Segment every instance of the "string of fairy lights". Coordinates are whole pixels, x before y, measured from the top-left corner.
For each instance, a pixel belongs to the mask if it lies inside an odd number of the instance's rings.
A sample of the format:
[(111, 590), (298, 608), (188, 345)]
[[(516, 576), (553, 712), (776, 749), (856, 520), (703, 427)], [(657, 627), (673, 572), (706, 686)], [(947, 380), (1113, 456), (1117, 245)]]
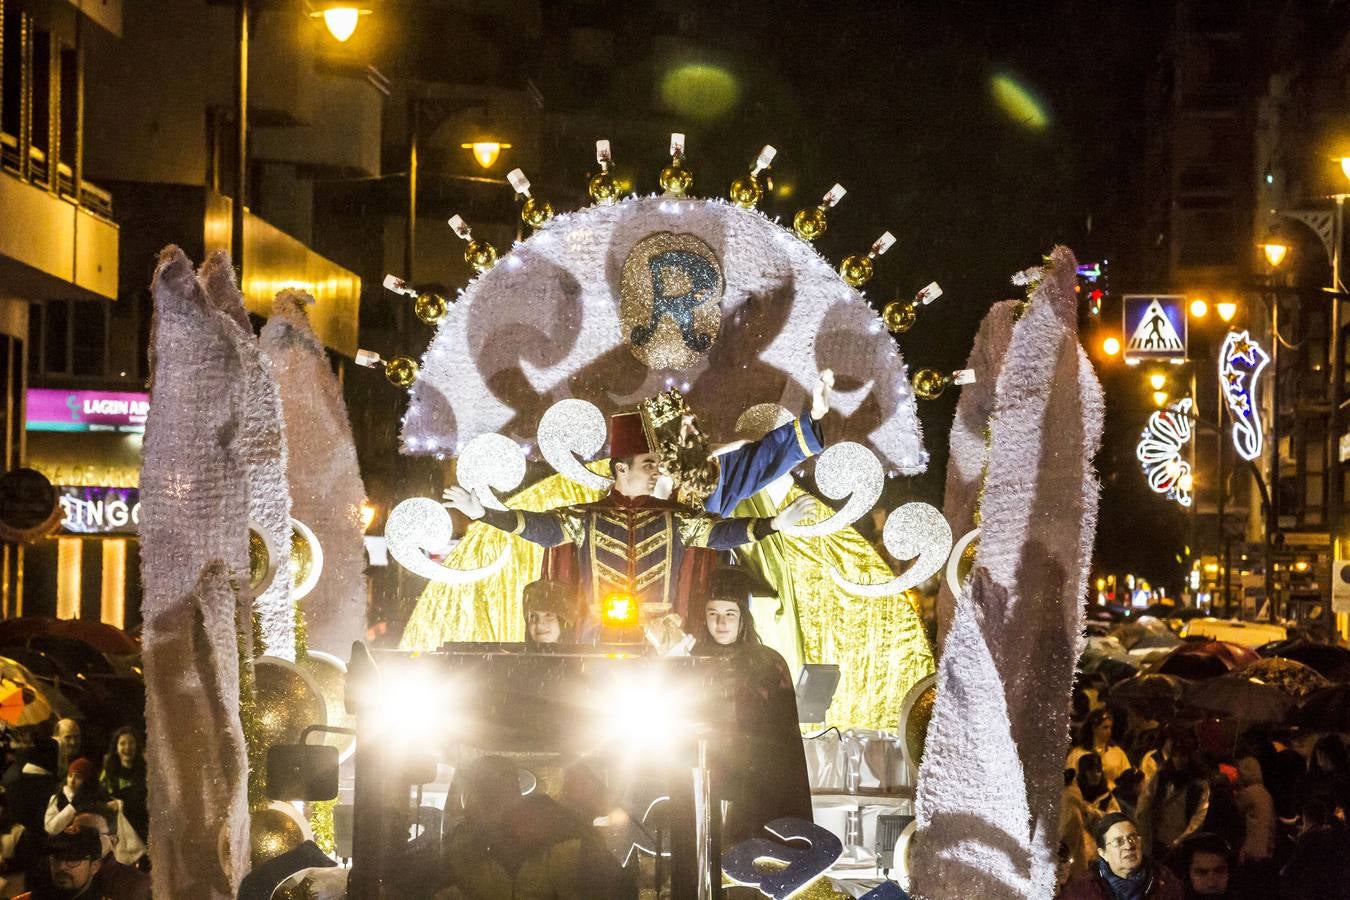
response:
[[(745, 174), (733, 179), (726, 196), (734, 206), (755, 210), (765, 194), (765, 187), (777, 149), (765, 144)], [(943, 295), (938, 282), (930, 282), (909, 299), (896, 298), (888, 302), (881, 311), (881, 322), (894, 336), (908, 333), (918, 321), (919, 311)], [(691, 199), (695, 176), (687, 163), (684, 134), (673, 133), (670, 144), (670, 161), (658, 174), (658, 184), (666, 196), (673, 199)], [(858, 291), (874, 279), (877, 259), (892, 247), (896, 238), (887, 230), (863, 253), (847, 255), (836, 267), (842, 281)], [(429, 327), (437, 327), (449, 313), (453, 301), (435, 292), (419, 292), (398, 276), (388, 275), (382, 284), (387, 291), (412, 299), (415, 316)], [(608, 206), (622, 201), (624, 188), (613, 173), (613, 156), (609, 140), (596, 141), (597, 171), (588, 177), (587, 192), (595, 206)], [(816, 205), (799, 210), (792, 219), (791, 230), (801, 240), (812, 243), (828, 231), (828, 214), (848, 192), (842, 185), (834, 184)], [(420, 375), (418, 362), (407, 354), (384, 358), (377, 352), (363, 348), (356, 353), (355, 362), (363, 367), (382, 369), (390, 384), (409, 390)], [(533, 231), (543, 227), (554, 217), (554, 208), (547, 199), (536, 196), (525, 173), (519, 167), (508, 174), (508, 181), (521, 200), (520, 219)], [(456, 214), (449, 219), (450, 229), (465, 243), (464, 260), (479, 276), (498, 264), (499, 253), (492, 244), (474, 237), (470, 224)], [(951, 386), (968, 383), (971, 374), (966, 370), (950, 373), (922, 367), (910, 379), (917, 397), (927, 400), (937, 399)]]

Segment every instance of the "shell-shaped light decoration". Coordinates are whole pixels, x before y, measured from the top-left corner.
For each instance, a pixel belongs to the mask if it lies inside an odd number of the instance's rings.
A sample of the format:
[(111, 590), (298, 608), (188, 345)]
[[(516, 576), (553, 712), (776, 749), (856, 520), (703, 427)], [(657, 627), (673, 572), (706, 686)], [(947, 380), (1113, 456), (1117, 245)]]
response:
[(443, 566), (428, 558), (424, 551), (440, 551), (448, 546), (453, 534), (452, 522), (446, 509), (434, 499), (418, 497), (401, 501), (391, 512), (385, 525), (385, 537), (390, 553), (399, 564), (415, 574), (433, 581), (450, 584), (466, 584), (489, 577), (502, 569), (510, 557), (510, 548), (506, 546), (498, 558), (486, 566), (468, 570), (459, 570)]
[(495, 495), (494, 490), (508, 492), (518, 487), (526, 474), (526, 461), (524, 451), (516, 442), (499, 434), (487, 433), (472, 439), (460, 455), (456, 465), (456, 477), (459, 485), (474, 492), (486, 507), (498, 510), (508, 509)]
[(897, 559), (914, 559), (906, 571), (892, 580), (878, 584), (862, 585), (847, 581), (835, 568), (831, 567), (831, 576), (841, 588), (855, 595), (866, 597), (884, 597), (912, 589), (941, 570), (951, 551), (953, 536), (950, 526), (939, 510), (927, 503), (910, 502), (894, 510), (888, 515), (883, 530), (883, 541), (888, 552)]
[(823, 520), (810, 524), (783, 527), (783, 532), (796, 537), (815, 537), (830, 534), (856, 521), (877, 503), (880, 498), (884, 482), (884, 473), (880, 462), (868, 448), (858, 443), (845, 441), (831, 446), (822, 453), (817, 461), (815, 473), (817, 485), (824, 496), (833, 500), (848, 498), (844, 506)]
[(323, 567), (323, 554), (322, 547), (315, 533), (309, 526), (292, 516), (291, 522), (292, 528), (290, 552), (292, 580), (291, 600), (298, 602), (310, 593), (318, 583)]
[(594, 404), (578, 399), (564, 399), (550, 407), (540, 419), (537, 432), (539, 451), (546, 461), (560, 474), (586, 487), (607, 492), (613, 481), (588, 470), (577, 457), (592, 458), (603, 451), (607, 435), (607, 423), (604, 415)]

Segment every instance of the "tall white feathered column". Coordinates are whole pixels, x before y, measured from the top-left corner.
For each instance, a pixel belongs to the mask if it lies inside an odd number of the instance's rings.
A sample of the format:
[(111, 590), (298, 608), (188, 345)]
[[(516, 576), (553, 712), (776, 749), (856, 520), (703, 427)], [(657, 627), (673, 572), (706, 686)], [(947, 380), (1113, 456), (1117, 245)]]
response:
[(184, 253), (172, 245), (161, 252), (152, 287), (154, 306), (151, 346), (151, 398), (143, 446), (140, 546), (143, 581), (143, 646), (146, 701), (149, 812), (157, 826), (150, 848), (155, 896), (228, 900), (235, 896), (248, 860), (247, 757), (239, 715), (239, 629), (248, 623), (249, 607), (240, 590), (248, 581), (247, 527), (249, 511), (246, 470), (238, 449), (243, 382), (238, 354), (219, 314), (209, 304)]
[[(1102, 392), (1077, 336), (1074, 256), (1067, 248), (1056, 246), (1021, 318), (1016, 322), (995, 388), (981, 518), (981, 536), (972, 577), (957, 602), (942, 661), (930, 741), (941, 745), (923, 759), (918, 790), (919, 839), (915, 853), (915, 891), (929, 898), (1015, 897), (1039, 900), (1053, 895), (1058, 815), (1073, 671), (1082, 644), (1082, 605), (1096, 524), (1099, 486), (1091, 463), (1102, 437)], [(983, 667), (986, 652), (999, 679), (992, 686)], [(985, 694), (991, 690), (1002, 692), (1002, 702)], [(1020, 771), (1021, 783), (1010, 781)]]
[(302, 292), (287, 290), (276, 295), (271, 316), (259, 335), (263, 352), (269, 359), (280, 392), (287, 445), (287, 478), (290, 490), (292, 516), (310, 526), (322, 547), (323, 569), (314, 591), (301, 602), (307, 621), (309, 647), (347, 658), (353, 641), (364, 636), (366, 624), (365, 558), (360, 508), (365, 496), (347, 411), (338, 380), (303, 308), (314, 300)]
[(295, 615), (291, 595), (290, 534), (290, 499), (287, 482), (286, 450), (279, 390), (247, 316), (229, 255), (222, 250), (213, 254), (202, 267), (198, 277), (210, 304), (224, 320), (224, 328), (239, 358), (243, 404), (237, 441), (247, 478), (250, 520), (266, 533), (276, 551), (276, 569), (272, 581), (253, 602), (260, 620), (263, 648), (255, 648), (255, 653), (294, 660), (296, 651)]

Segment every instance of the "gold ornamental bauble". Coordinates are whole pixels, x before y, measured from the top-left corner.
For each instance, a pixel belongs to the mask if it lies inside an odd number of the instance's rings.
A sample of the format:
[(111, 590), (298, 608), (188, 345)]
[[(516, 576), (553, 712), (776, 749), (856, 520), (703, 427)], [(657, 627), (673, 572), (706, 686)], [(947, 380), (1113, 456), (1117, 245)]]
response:
[(950, 377), (932, 369), (921, 369), (914, 374), (912, 381), (916, 396), (925, 400), (935, 400), (941, 396), (950, 382)]
[(317, 687), (309, 676), (292, 662), (278, 658), (264, 656), (254, 660), (256, 711), (260, 744), (265, 747), (299, 743), (303, 730), (310, 725), (327, 725), (327, 707)]
[(926, 739), (926, 735), (933, 713), (936, 695), (936, 687), (930, 684), (914, 703), (906, 720), (904, 737), (912, 759), (918, 761), (922, 759)]
[(664, 192), (683, 198), (693, 186), (693, 176), (692, 171), (683, 165), (678, 158), (663, 168), (659, 176), (659, 183)]
[(882, 314), (883, 322), (888, 331), (895, 334), (906, 333), (912, 328), (917, 319), (917, 311), (914, 303), (897, 300), (893, 300), (884, 307)]
[(763, 192), (758, 180), (754, 175), (747, 175), (736, 179), (732, 182), (729, 191), (729, 199), (738, 206), (748, 209), (754, 208), (762, 197)]
[(827, 228), (826, 218), (824, 209), (819, 207), (804, 209), (797, 212), (793, 220), (793, 228), (796, 234), (804, 240), (811, 241), (824, 234)]
[[(305, 659), (297, 663), (317, 687), (327, 709), (327, 724), (340, 727), (355, 728), (355, 718), (346, 711), (345, 700), (346, 666), (339, 658), (320, 651), (310, 650)], [(325, 743), (338, 749), (340, 761), (350, 756), (355, 744), (355, 735), (325, 734), (320, 737), (317, 733), (310, 738), (311, 742)]]
[(851, 255), (844, 259), (839, 268), (840, 275), (846, 283), (853, 287), (860, 288), (873, 278), (874, 270), (872, 259), (866, 255)]
[(414, 311), (419, 320), (428, 325), (435, 325), (440, 323), (448, 313), (449, 303), (445, 297), (434, 293), (420, 293), (414, 301)]
[(266, 590), (275, 574), (276, 561), (274, 549), (261, 527), (251, 522), (248, 531), (249, 550), (250, 589), (254, 597)]
[(250, 856), (252, 868), (256, 868), (263, 863), (283, 855), (299, 846), (307, 839), (304, 830), (296, 819), (297, 814), (292, 815), (275, 805), (250, 813)]
[(609, 205), (617, 201), (620, 195), (620, 188), (615, 178), (607, 171), (601, 171), (592, 176), (588, 183), (588, 192), (594, 203), (601, 205)]
[(555, 213), (549, 201), (533, 197), (528, 197), (522, 207), (520, 216), (524, 223), (532, 228), (537, 229), (543, 226)]
[(419, 370), (417, 361), (405, 356), (398, 356), (385, 361), (385, 374), (390, 383), (397, 387), (404, 388), (412, 387), (418, 376)]
[(470, 240), (467, 245), (465, 252), (465, 261), (478, 272), (484, 272), (491, 268), (497, 262), (497, 251), (492, 245), (484, 241)]

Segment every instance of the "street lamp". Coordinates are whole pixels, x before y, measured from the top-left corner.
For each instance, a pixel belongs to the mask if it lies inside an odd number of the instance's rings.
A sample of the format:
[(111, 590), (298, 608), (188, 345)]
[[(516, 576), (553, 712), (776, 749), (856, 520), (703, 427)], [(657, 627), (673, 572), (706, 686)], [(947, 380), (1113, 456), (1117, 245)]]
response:
[(1273, 269), (1278, 269), (1287, 257), (1290, 249), (1289, 245), (1275, 235), (1271, 235), (1259, 246), (1266, 258), (1268, 265)]
[(361, 17), (371, 13), (371, 8), (347, 3), (334, 2), (321, 4), (319, 8), (311, 9), (309, 15), (314, 18), (322, 18), (331, 36), (339, 43), (344, 43), (351, 38), (357, 27)]
[(1152, 372), (1149, 377), (1150, 384), (1154, 391), (1162, 391), (1166, 383), (1167, 377), (1163, 372)]
[(1237, 311), (1237, 303), (1230, 301), (1222, 301), (1215, 304), (1215, 308), (1221, 320), (1226, 323), (1231, 322), (1235, 316)]
[(1102, 342), (1102, 349), (1104, 354), (1109, 357), (1113, 357), (1119, 354), (1121, 349), (1121, 345), (1119, 339), (1114, 336), (1109, 336)]
[(512, 144), (494, 141), (477, 141), (479, 142), (465, 143), (461, 144), (461, 148), (470, 150), (475, 159), (483, 169), (489, 169), (494, 165), (503, 149), (510, 149)]
[(1189, 310), (1191, 317), (1196, 319), (1203, 318), (1208, 312), (1208, 302), (1202, 298), (1197, 298), (1192, 300), (1189, 306)]

